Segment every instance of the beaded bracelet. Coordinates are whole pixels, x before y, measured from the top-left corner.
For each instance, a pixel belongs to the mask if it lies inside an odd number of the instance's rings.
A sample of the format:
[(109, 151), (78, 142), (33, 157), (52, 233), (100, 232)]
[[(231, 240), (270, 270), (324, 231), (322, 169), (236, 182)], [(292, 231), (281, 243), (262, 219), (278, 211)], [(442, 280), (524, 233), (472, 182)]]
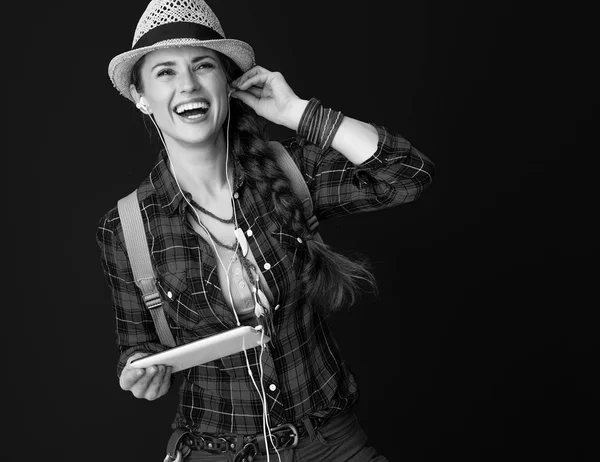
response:
[(297, 132), (301, 136), (324, 150), (329, 148), (342, 121), (344, 116), (341, 112), (323, 108), (319, 100), (311, 98), (306, 108), (301, 117)]

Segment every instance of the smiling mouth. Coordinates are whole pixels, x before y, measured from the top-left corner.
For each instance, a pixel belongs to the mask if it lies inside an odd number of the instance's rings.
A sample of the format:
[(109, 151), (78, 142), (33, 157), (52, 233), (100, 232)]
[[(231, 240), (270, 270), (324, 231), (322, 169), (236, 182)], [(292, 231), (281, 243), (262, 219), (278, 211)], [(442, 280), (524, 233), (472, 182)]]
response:
[(206, 114), (210, 108), (210, 104), (207, 102), (197, 102), (193, 103), (187, 103), (177, 106), (174, 111), (178, 115), (186, 119), (192, 120), (200, 118)]

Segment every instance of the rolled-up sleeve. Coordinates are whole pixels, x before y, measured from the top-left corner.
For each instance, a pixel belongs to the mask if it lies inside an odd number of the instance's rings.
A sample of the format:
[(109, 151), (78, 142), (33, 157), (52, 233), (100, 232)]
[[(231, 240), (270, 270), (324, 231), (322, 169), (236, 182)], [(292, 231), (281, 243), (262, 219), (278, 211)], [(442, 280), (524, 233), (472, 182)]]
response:
[(339, 152), (330, 147), (325, 151), (299, 137), (288, 143), (284, 143), (301, 170), (311, 193), (316, 217), (322, 219), (354, 213), (373, 211), (415, 201), (432, 181), (435, 167), (431, 160), (400, 135), (390, 133), (383, 127), (372, 124), (377, 130), (379, 139), (375, 153), (363, 163), (357, 167)]

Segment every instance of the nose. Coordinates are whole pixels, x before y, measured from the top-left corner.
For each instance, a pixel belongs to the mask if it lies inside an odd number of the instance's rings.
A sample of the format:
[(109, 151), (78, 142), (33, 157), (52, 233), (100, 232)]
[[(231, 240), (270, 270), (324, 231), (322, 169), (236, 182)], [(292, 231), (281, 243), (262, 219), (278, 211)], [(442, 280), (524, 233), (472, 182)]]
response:
[(196, 75), (191, 69), (187, 69), (186, 71), (180, 74), (180, 78), (179, 85), (181, 92), (192, 92), (200, 88), (200, 85)]

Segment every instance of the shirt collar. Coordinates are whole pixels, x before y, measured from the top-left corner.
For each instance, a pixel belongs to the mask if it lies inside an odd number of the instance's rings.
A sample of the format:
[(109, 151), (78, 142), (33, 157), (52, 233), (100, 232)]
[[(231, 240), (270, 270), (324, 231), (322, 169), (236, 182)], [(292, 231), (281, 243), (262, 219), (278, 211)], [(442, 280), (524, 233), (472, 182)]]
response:
[[(156, 164), (150, 174), (149, 179), (156, 194), (159, 202), (169, 215), (179, 212), (183, 214), (188, 203), (183, 198), (178, 185), (171, 171), (168, 157), (164, 149), (160, 151)], [(233, 193), (243, 186), (245, 176), (238, 159), (234, 154), (232, 158), (234, 177)], [(191, 193), (184, 191), (185, 196), (191, 200)]]

